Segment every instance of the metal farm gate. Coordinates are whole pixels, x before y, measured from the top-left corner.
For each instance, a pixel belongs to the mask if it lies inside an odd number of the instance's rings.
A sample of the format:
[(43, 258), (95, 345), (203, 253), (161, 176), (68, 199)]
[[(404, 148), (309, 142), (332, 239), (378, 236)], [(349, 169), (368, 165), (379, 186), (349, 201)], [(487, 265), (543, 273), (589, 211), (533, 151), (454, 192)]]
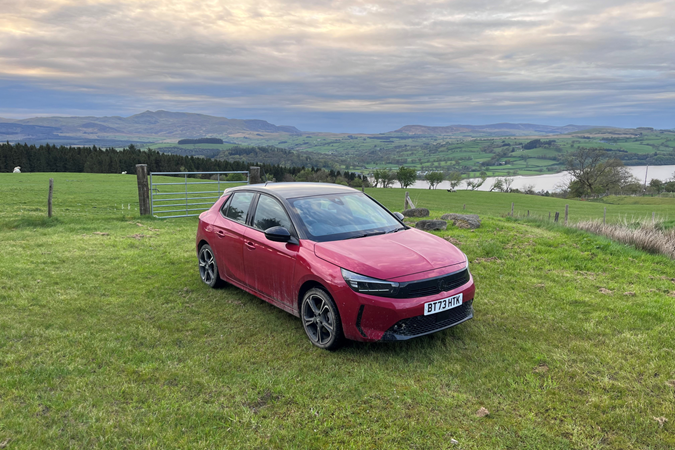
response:
[[(197, 216), (202, 212), (210, 208), (221, 195), (227, 184), (241, 184), (250, 182), (249, 171), (228, 171), (226, 172), (155, 172), (149, 174), (150, 206), (152, 215), (159, 218), (168, 218)], [(245, 181), (225, 181), (229, 174), (245, 174)], [(160, 183), (152, 177), (162, 176)], [(202, 179), (201, 175), (209, 175), (208, 179)], [(168, 181), (175, 178), (176, 182)]]

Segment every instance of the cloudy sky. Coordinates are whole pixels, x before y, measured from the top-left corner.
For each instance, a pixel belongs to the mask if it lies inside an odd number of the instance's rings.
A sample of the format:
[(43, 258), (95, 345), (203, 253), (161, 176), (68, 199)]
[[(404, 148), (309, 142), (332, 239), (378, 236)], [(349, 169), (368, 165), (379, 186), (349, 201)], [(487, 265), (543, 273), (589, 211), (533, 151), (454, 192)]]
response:
[(0, 0), (0, 117), (19, 118), (41, 115), (126, 115), (157, 109), (203, 113), (235, 118), (257, 118), (310, 131), (385, 132), (407, 124), (444, 125), (461, 123), (528, 122), (556, 125), (572, 123), (675, 128), (675, 1), (559, 0), (354, 1), (260, 0), (245, 1), (115, 0)]

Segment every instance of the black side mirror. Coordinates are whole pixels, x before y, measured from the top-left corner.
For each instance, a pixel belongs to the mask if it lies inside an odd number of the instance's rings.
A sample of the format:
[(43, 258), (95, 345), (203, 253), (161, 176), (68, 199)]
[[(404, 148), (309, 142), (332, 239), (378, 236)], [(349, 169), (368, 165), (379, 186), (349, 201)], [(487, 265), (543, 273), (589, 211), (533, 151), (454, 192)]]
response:
[(276, 226), (268, 228), (265, 232), (265, 236), (268, 240), (276, 242), (287, 242), (291, 239), (291, 235), (287, 229), (281, 226)]
[(394, 212), (394, 216), (400, 221), (402, 221), (406, 218), (405, 217), (402, 213), (398, 212)]

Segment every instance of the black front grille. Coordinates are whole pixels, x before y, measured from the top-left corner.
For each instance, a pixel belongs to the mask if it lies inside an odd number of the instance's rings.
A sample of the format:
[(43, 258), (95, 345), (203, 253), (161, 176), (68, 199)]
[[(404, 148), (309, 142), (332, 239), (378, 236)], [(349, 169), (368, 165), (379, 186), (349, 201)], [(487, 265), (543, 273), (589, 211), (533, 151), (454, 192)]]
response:
[(470, 276), (468, 268), (457, 272), (439, 277), (424, 280), (400, 283), (398, 291), (396, 295), (397, 298), (415, 298), (434, 295), (455, 289), (469, 282)]
[(455, 308), (435, 314), (426, 316), (423, 315), (401, 320), (385, 332), (381, 340), (388, 341), (404, 340), (438, 331), (458, 324), (472, 318), (473, 316), (472, 299)]

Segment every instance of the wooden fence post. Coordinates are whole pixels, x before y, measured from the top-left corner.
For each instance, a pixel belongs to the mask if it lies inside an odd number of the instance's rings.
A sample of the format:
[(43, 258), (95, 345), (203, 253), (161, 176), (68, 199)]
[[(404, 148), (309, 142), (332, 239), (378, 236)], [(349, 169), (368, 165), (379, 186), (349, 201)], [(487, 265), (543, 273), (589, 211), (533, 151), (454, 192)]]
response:
[(559, 212), (556, 212), (555, 215), (554, 222), (556, 222), (557, 224), (559, 217)]
[(463, 204), (463, 210), (467, 209), (466, 208), (466, 204)]
[(565, 205), (565, 223), (564, 223), (566, 227), (568, 224), (568, 205)]
[(511, 217), (515, 216), (514, 215), (514, 202), (512, 202), (511, 207)]
[(605, 206), (604, 208), (603, 221), (603, 225), (606, 225), (606, 212), (607, 208)]
[(548, 219), (550, 222), (551, 216), (551, 212), (549, 212), (548, 215)]
[(249, 166), (249, 184), (258, 184), (262, 182), (261, 179), (260, 167), (255, 166), (251, 166), (250, 168)]
[(148, 172), (148, 168), (147, 164), (136, 164), (137, 180), (138, 191), (139, 201), (139, 211), (141, 216), (147, 215), (151, 215), (149, 197)]
[(527, 210), (527, 217), (531, 216), (530, 215), (530, 210)]
[(415, 206), (413, 202), (411, 200), (408, 191), (405, 192), (404, 203), (404, 210), (407, 209), (411, 209), (415, 208)]
[(53, 187), (53, 178), (50, 178), (49, 181), (48, 203), (48, 218), (52, 218), (52, 207)]

